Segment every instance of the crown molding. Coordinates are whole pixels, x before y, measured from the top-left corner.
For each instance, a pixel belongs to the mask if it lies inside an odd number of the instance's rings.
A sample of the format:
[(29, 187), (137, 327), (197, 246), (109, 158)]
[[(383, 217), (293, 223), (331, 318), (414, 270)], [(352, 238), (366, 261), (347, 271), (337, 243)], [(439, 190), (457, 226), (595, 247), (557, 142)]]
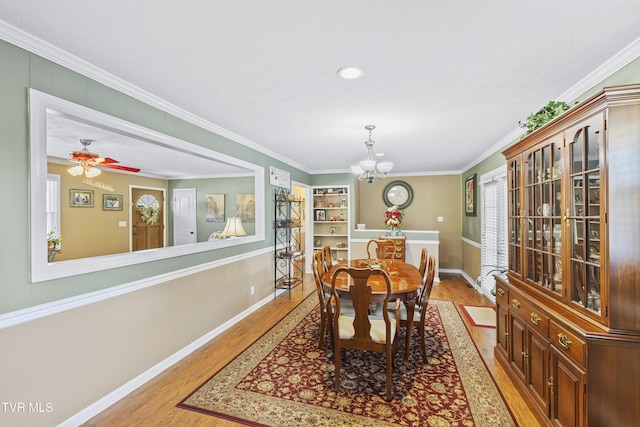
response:
[[(633, 61), (640, 57), (640, 37), (639, 37), (613, 56), (574, 85), (562, 94), (556, 98), (556, 101), (570, 101), (576, 99)], [(479, 163), (497, 152), (502, 150), (513, 144), (521, 136), (524, 131), (522, 128), (516, 128), (484, 152), (476, 159), (465, 166), (462, 170), (467, 171)]]
[(254, 142), (206, 120), (158, 97), (82, 59), (20, 29), (0, 19), (0, 38), (16, 46), (53, 62), (87, 77), (149, 105), (195, 125), (273, 158), (305, 172), (310, 173), (304, 166)]
[(570, 101), (578, 98), (585, 93), (636, 59), (640, 56), (640, 36), (612, 57), (558, 97), (556, 101)]

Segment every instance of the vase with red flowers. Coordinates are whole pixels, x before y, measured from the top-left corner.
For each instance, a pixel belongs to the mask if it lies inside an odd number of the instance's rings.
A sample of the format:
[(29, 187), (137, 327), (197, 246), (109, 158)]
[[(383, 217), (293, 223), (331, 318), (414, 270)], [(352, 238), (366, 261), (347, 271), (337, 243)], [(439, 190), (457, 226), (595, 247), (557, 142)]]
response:
[(403, 216), (403, 212), (399, 210), (397, 204), (388, 208), (385, 212), (385, 217), (384, 224), (390, 229), (391, 235), (395, 236), (398, 235), (399, 227), (402, 222)]

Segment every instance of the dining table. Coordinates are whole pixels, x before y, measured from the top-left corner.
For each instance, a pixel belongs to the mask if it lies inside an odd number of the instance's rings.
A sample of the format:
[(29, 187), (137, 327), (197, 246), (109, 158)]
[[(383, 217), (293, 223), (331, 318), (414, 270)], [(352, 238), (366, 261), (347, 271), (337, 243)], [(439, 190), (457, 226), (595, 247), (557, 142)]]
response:
[[(332, 278), (335, 271), (338, 267), (367, 268), (383, 269), (390, 277), (391, 293), (390, 300), (400, 299), (407, 309), (407, 328), (404, 360), (405, 366), (408, 362), (416, 298), (423, 283), (423, 279), (418, 269), (413, 265), (402, 261), (389, 259), (352, 259), (334, 264), (330, 269), (320, 277), (325, 290), (330, 293), (332, 289)], [(367, 283), (371, 286), (372, 293), (371, 298), (371, 303), (383, 303), (387, 292), (385, 281), (381, 276), (374, 275), (370, 277)], [(349, 289), (351, 282), (350, 277), (345, 273), (340, 273), (336, 278), (336, 291), (339, 297), (350, 299)]]

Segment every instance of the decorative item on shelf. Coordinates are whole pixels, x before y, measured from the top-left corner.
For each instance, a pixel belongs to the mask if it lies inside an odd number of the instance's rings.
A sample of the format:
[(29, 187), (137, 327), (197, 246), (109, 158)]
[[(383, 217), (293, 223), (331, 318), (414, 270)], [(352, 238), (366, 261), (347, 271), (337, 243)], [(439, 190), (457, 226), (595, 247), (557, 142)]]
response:
[(373, 148), (375, 141), (371, 141), (372, 131), (376, 127), (373, 125), (368, 125), (364, 127), (369, 131), (369, 139), (364, 142), (368, 152), (367, 159), (361, 161), (357, 164), (351, 166), (352, 172), (356, 175), (360, 181), (366, 180), (368, 183), (372, 183), (377, 178), (383, 180), (393, 167), (393, 163), (388, 161), (378, 162), (374, 159)]
[(397, 208), (399, 207), (395, 205), (388, 208), (385, 212), (385, 218), (384, 222), (387, 227), (389, 227), (392, 236), (398, 236), (399, 227), (402, 222), (404, 214)]
[(337, 248), (345, 248), (345, 243), (342, 241), (338, 241), (340, 242), (336, 242), (338, 243), (336, 244)]

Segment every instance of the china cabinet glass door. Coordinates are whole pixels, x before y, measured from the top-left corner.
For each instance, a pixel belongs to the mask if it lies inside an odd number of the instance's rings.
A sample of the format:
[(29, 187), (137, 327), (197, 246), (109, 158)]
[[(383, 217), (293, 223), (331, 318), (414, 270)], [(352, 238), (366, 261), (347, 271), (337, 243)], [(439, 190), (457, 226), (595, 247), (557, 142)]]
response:
[(602, 317), (601, 312), (601, 255), (603, 251), (604, 229), (602, 222), (604, 210), (601, 200), (601, 173), (603, 149), (602, 145), (601, 116), (595, 118), (572, 131), (570, 143), (570, 171), (569, 182), (570, 190), (569, 207), (566, 214), (570, 228), (570, 293), (569, 297), (572, 302), (596, 317)]
[(562, 134), (551, 138), (525, 154), (525, 209), (523, 226), (525, 230), (525, 277), (528, 283), (544, 289), (560, 299), (562, 295), (563, 270), (562, 265), (562, 163)]
[(507, 168), (508, 198), (509, 244), (508, 242), (509, 257), (509, 270), (514, 274), (521, 278), (522, 272), (522, 259), (521, 224), (522, 220), (521, 203), (521, 168), (519, 158), (509, 160)]

